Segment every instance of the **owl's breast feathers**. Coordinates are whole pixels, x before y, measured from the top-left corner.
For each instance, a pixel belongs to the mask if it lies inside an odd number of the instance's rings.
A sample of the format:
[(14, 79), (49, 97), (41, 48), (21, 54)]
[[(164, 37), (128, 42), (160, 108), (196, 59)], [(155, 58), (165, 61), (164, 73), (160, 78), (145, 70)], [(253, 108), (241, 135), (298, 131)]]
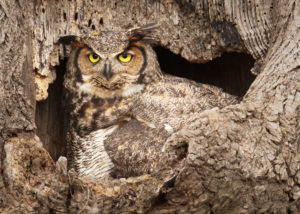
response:
[(71, 125), (78, 134), (81, 137), (85, 136), (93, 131), (100, 129), (106, 128), (113, 125), (123, 124), (123, 122), (129, 120), (131, 116), (129, 111), (131, 110), (134, 97), (118, 98), (104, 99), (94, 96), (90, 98), (89, 96), (84, 96), (82, 97), (77, 97), (73, 102), (75, 106), (70, 113), (71, 118), (70, 119)]
[(82, 137), (74, 134), (72, 138), (73, 140), (71, 149), (70, 154), (71, 152), (71, 167), (75, 168), (79, 175), (81, 176), (93, 178), (100, 178), (107, 174), (111, 173), (112, 169), (113, 169), (114, 165), (111, 159), (108, 155), (104, 146), (104, 142), (108, 136), (112, 134), (119, 126), (118, 125), (114, 125), (107, 128), (100, 129), (93, 131), (86, 135)]
[(129, 114), (133, 97), (127, 98), (118, 98), (104, 99), (94, 95), (92, 96), (88, 94), (69, 91), (66, 90), (67, 103), (66, 110), (69, 117), (68, 133), (69, 137), (68, 141), (69, 149), (68, 160), (69, 168), (75, 168), (79, 175), (94, 178), (99, 178), (111, 172), (114, 165), (113, 164), (105, 149), (104, 144), (105, 139), (123, 125), (126, 121), (130, 120), (130, 114)]

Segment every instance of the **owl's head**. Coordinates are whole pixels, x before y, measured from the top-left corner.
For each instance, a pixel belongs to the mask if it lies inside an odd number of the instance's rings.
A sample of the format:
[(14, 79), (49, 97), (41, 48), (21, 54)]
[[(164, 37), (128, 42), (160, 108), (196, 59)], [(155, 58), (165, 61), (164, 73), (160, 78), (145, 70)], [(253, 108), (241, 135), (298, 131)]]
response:
[(97, 35), (81, 37), (73, 36), (61, 37), (60, 42), (71, 45), (72, 49), (67, 66), (68, 71), (65, 77), (65, 86), (74, 87), (74, 83), (79, 91), (90, 94), (91, 93), (103, 98), (126, 97), (143, 90), (146, 84), (159, 80), (162, 76), (156, 56), (149, 42), (152, 41), (150, 36), (153, 29), (153, 24), (148, 26), (140, 27), (125, 31), (102, 31)]

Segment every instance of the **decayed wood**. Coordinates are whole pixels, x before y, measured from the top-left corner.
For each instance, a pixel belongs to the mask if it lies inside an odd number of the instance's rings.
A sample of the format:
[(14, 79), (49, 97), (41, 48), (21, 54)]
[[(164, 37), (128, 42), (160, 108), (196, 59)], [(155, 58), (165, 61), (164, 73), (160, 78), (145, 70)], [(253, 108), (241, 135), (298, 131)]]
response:
[[(300, 85), (300, 34), (299, 30), (300, 4), (296, 1), (275, 1), (264, 4), (259, 1), (240, 1), (236, 0), (207, 2), (203, 1), (143, 1), (99, 1), (95, 2), (74, 0), (57, 2), (49, 1), (11, 1), (1, 0), (0, 5), (0, 129), (1, 166), (0, 187), (0, 211), (4, 213), (14, 212), (57, 213), (63, 212), (76, 213), (106, 213), (129, 212), (170, 213), (174, 212), (185, 213), (197, 212), (202, 213), (264, 213), (268, 212), (285, 213), (297, 213), (300, 209), (300, 155), (299, 151), (300, 135)], [(163, 30), (157, 32), (157, 38), (161, 45), (191, 61), (203, 62), (219, 56), (224, 51), (248, 51), (256, 60), (257, 64), (253, 71), (259, 74), (240, 104), (198, 113), (188, 121), (188, 125), (168, 139), (167, 151), (182, 145), (188, 145), (187, 158), (171, 169), (155, 174), (125, 179), (106, 179), (99, 181), (82, 180), (73, 172), (66, 172), (65, 160), (61, 159), (55, 164), (34, 133), (34, 95), (39, 101), (46, 98), (48, 85), (56, 76), (51, 67), (58, 64), (63, 51), (55, 42), (63, 35), (92, 33), (109, 26), (124, 27), (134, 24), (143, 24), (157, 20)], [(35, 80), (36, 93), (32, 86)]]
[[(15, 205), (17, 206), (18, 202), (15, 198), (13, 189), (15, 188), (7, 183), (7, 179), (3, 174), (3, 168), (5, 167), (4, 160), (9, 154), (4, 153), (4, 145), (8, 137), (15, 135), (19, 132), (33, 132), (35, 127), (34, 120), (35, 96), (33, 92), (34, 88), (32, 75), (31, 74), (32, 65), (31, 58), (31, 44), (29, 20), (30, 14), (30, 6), (26, 5), (23, 5), (23, 12), (16, 1), (0, 1), (0, 87), (0, 161), (1, 172), (0, 181), (0, 212), (2, 212), (4, 207), (8, 207), (8, 204)], [(15, 172), (12, 168), (11, 172)], [(20, 198), (24, 198), (21, 194)]]

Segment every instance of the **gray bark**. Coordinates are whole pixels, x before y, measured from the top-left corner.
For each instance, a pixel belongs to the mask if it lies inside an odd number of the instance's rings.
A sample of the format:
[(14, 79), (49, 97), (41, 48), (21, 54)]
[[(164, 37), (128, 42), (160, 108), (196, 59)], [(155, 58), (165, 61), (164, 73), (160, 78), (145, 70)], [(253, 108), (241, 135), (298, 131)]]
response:
[[(175, 213), (299, 213), (300, 207), (300, 106), (300, 30), (299, 26), (300, 6), (299, 1), (240, 1), (236, 0), (224, 1), (108, 1), (44, 1), (0, 0), (0, 156), (0, 212), (7, 213), (67, 213)], [(59, 58), (64, 56), (62, 47), (56, 43), (61, 36), (73, 34), (77, 35), (99, 31), (105, 27), (112, 26), (125, 28), (135, 25), (141, 25), (155, 21), (159, 22), (160, 27), (155, 36), (162, 46), (192, 62), (204, 62), (214, 59), (226, 51), (249, 52), (256, 61), (252, 71), (258, 75), (241, 102), (221, 109), (217, 108), (198, 113), (187, 122), (188, 126), (177, 132), (167, 140), (169, 150), (185, 144), (189, 146), (186, 158), (171, 169), (154, 174), (124, 179), (106, 180), (97, 183), (79, 178), (74, 172), (66, 172), (63, 158), (55, 164), (46, 148), (53, 146), (39, 140), (36, 136), (35, 110), (36, 102), (46, 99), (48, 86), (56, 77), (54, 66), (59, 65)]]

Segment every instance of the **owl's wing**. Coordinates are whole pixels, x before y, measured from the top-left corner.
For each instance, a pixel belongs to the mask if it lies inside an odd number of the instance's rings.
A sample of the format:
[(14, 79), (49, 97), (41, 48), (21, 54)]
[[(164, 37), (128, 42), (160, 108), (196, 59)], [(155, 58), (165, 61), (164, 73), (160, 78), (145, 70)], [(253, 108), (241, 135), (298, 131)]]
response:
[(150, 127), (154, 127), (159, 129), (173, 132), (183, 127), (186, 121), (196, 113), (216, 107), (222, 108), (228, 105), (237, 103), (238, 101), (237, 97), (231, 95), (224, 92), (220, 89), (216, 87), (199, 83), (182, 78), (170, 76), (165, 76), (164, 80), (148, 86), (142, 95), (136, 101), (132, 111), (133, 116), (137, 119)]

